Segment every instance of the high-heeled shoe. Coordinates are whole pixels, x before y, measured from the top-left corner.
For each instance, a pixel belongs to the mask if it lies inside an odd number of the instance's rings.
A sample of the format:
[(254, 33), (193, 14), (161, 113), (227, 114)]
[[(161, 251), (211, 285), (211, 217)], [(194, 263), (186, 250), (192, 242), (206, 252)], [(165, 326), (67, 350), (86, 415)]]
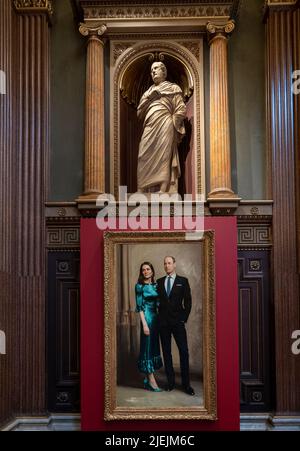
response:
[(144, 389), (155, 392), (162, 392), (163, 390), (159, 388), (160, 387), (155, 388), (151, 385), (148, 379), (144, 379)]

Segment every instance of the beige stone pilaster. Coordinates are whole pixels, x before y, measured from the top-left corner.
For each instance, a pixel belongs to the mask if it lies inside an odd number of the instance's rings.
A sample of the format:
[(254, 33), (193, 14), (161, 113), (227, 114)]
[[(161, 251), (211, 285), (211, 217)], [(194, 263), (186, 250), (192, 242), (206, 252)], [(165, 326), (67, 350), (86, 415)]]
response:
[(86, 77), (86, 101), (85, 124), (85, 158), (84, 181), (84, 192), (77, 201), (96, 200), (98, 195), (105, 192), (105, 138), (104, 99), (104, 44), (101, 37), (105, 32), (107, 28), (104, 24), (90, 26), (90, 25), (82, 23), (79, 29), (81, 34), (88, 37), (87, 50)]

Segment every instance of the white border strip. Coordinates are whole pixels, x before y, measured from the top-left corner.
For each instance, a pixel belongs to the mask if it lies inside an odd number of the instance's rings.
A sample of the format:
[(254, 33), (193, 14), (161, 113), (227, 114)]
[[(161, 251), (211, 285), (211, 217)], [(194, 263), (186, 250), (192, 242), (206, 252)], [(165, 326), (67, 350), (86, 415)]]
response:
[(81, 429), (80, 414), (54, 414), (47, 417), (22, 417), (16, 418), (11, 422), (1, 429), (1, 431), (80, 431)]
[(0, 70), (0, 95), (5, 95), (6, 93), (6, 73), (2, 70)]
[[(54, 414), (47, 417), (33, 417), (17, 418), (15, 419), (0, 430), (3, 431), (80, 431), (80, 414)], [(300, 431), (300, 416), (274, 416), (268, 413), (263, 414), (241, 414), (240, 419), (240, 427), (241, 431)]]

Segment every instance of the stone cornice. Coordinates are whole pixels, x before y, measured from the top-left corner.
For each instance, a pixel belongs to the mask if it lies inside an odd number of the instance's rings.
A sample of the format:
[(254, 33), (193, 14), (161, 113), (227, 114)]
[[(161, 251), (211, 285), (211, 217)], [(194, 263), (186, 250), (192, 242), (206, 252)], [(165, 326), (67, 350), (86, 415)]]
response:
[(208, 4), (202, 4), (198, 2), (198, 4), (192, 5), (156, 5), (139, 5), (134, 7), (122, 6), (110, 6), (110, 7), (102, 5), (92, 7), (84, 6), (84, 16), (85, 20), (98, 20), (99, 18), (107, 20), (120, 19), (132, 20), (133, 19), (161, 19), (165, 18), (170, 19), (190, 19), (206, 17), (230, 17), (231, 11), (231, 5), (227, 3), (221, 5), (215, 6)]
[(128, 0), (124, 1), (120, 0), (73, 0), (77, 7), (77, 10), (81, 12), (82, 19), (85, 23), (90, 22), (99, 22), (107, 24), (109, 34), (121, 31), (131, 31), (136, 32), (138, 28), (149, 29), (151, 31), (162, 31), (164, 28), (169, 31), (172, 27), (177, 30), (179, 29), (187, 31), (206, 31), (206, 23), (213, 20), (222, 23), (226, 22), (236, 17), (240, 0), (211, 0), (207, 1), (195, 0), (163, 0), (159, 1), (149, 0), (147, 2), (139, 0)]
[(152, 7), (175, 6), (183, 7), (184, 6), (193, 7), (196, 5), (214, 7), (219, 8), (225, 5), (230, 8), (234, 8), (239, 2), (239, 0), (74, 0), (74, 2), (81, 5), (81, 7), (97, 7), (101, 6), (106, 7), (110, 7), (114, 6), (119, 7), (134, 7), (140, 6), (148, 8)]
[(13, 3), (15, 8), (18, 13), (23, 14), (46, 14), (48, 18), (50, 20), (53, 14), (53, 1), (51, 0), (13, 0)]

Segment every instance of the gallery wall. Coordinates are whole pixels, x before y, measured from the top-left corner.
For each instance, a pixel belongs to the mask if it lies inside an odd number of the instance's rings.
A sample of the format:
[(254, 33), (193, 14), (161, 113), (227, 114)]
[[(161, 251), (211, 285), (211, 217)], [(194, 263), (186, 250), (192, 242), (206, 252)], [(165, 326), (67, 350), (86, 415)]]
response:
[(248, 200), (255, 200), (266, 199), (265, 164), (266, 147), (265, 124), (265, 35), (262, 12), (263, 0), (242, 1), (236, 28), (229, 42), (229, 77), (231, 125), (231, 142), (233, 169), (233, 176), (239, 196)]
[(83, 181), (84, 139), (85, 74), (85, 63), (86, 51), (85, 40), (79, 33), (77, 24), (74, 19), (70, 0), (60, 0), (55, 3), (53, 24), (51, 31), (51, 137), (50, 195), (49, 200), (54, 201), (72, 201), (81, 193)]

